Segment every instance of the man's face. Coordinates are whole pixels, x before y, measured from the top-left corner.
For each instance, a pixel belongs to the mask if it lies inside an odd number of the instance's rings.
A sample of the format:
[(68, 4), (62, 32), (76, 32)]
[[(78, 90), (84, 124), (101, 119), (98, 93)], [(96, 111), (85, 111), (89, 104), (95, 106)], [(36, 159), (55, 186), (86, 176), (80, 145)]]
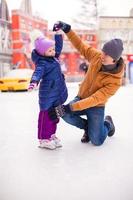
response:
[(110, 65), (114, 64), (114, 59), (110, 56), (106, 54), (106, 53), (102, 51), (101, 60), (102, 58), (102, 64), (105, 65)]

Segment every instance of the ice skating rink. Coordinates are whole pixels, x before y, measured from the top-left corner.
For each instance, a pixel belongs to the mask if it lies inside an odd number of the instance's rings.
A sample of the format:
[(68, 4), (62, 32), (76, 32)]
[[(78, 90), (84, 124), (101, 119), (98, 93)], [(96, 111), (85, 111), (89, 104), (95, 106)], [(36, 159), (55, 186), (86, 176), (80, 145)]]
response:
[[(0, 200), (82, 200), (133, 200), (133, 85), (128, 85), (120, 88), (116, 95), (111, 98), (107, 104), (106, 110), (106, 114), (112, 115), (116, 128), (116, 133), (112, 138), (108, 138), (103, 145), (98, 147), (94, 146), (90, 143), (86, 144), (82, 144), (80, 141), (83, 132), (80, 130), (67, 124), (61, 120), (60, 125), (59, 123), (57, 134), (62, 141), (63, 147), (52, 151), (38, 148), (37, 135), (38, 102), (38, 90), (31, 93), (26, 92), (16, 93), (0, 93), (0, 145)], [(68, 83), (69, 93), (69, 97), (68, 101), (77, 95), (78, 83), (69, 84)]]

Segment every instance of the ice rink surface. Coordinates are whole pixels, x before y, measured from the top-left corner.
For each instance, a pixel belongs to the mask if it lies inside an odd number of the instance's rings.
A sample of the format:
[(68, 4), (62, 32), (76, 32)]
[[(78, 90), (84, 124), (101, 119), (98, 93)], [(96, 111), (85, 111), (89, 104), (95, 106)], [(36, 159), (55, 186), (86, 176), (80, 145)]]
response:
[[(8, 93), (0, 93), (0, 118), (1, 122), (0, 129), (0, 200), (82, 200), (133, 200), (133, 85), (128, 85), (120, 88), (120, 89), (108, 102), (106, 108), (106, 114), (112, 115), (116, 128), (116, 134), (111, 138), (107, 138), (104, 144), (98, 147), (94, 146), (90, 143), (84, 145), (80, 142), (83, 132), (80, 130), (67, 124), (62, 120), (58, 126), (57, 135), (61, 139), (63, 146), (62, 148), (54, 150), (38, 149), (37, 133), (38, 105), (38, 90), (31, 93), (26, 92)], [(78, 83), (69, 84), (68, 83), (69, 93), (69, 98), (67, 102), (77, 95)]]

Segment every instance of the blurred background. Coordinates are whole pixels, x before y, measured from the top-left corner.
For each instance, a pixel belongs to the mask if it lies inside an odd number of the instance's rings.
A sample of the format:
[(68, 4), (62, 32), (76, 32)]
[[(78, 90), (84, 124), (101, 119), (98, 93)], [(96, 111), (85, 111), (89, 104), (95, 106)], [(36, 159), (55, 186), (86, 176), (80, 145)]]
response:
[[(123, 79), (123, 85), (129, 83), (133, 83), (133, 0), (111, 0), (113, 1), (105, 0), (66, 0), (68, 1), (58, 0), (54, 1), (50, 0), (41, 1), (29, 0), (1, 0), (0, 3), (0, 79), (8, 72), (15, 69), (29, 69), (34, 70), (34, 65), (31, 60), (31, 52), (34, 47), (33, 43), (36, 37), (42, 34), (50, 38), (53, 38), (52, 26), (57, 20), (61, 20), (71, 24), (73, 28), (85, 42), (99, 49), (101, 48), (106, 41), (116, 37), (123, 39), (124, 47), (123, 57), (125, 61), (125, 73)], [(64, 45), (62, 54), (60, 58), (63, 73), (65, 74), (67, 81), (72, 82), (79, 81), (82, 79), (89, 64), (73, 47), (64, 35)]]

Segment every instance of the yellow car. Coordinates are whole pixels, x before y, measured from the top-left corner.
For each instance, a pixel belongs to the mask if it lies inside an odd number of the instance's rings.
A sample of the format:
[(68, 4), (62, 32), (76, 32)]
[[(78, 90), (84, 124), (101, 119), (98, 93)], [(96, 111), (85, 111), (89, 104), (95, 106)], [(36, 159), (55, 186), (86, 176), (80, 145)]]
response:
[(4, 76), (5, 77), (0, 78), (0, 89), (2, 92), (7, 91), (26, 91), (30, 82), (31, 77), (33, 73), (33, 70), (31, 69), (15, 69), (10, 71)]

